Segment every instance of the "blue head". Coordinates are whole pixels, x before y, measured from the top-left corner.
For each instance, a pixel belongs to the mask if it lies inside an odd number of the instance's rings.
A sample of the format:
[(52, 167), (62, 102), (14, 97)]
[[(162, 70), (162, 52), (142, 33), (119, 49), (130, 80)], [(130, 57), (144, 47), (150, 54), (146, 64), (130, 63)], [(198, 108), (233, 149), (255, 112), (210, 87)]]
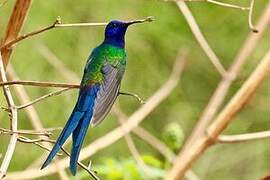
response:
[(117, 20), (114, 20), (110, 22), (109, 23), (106, 27), (105, 32), (105, 38), (104, 43), (112, 45), (119, 47), (124, 48), (125, 44), (125, 34), (127, 29), (129, 25), (136, 23), (140, 23), (142, 21), (135, 21), (125, 22)]

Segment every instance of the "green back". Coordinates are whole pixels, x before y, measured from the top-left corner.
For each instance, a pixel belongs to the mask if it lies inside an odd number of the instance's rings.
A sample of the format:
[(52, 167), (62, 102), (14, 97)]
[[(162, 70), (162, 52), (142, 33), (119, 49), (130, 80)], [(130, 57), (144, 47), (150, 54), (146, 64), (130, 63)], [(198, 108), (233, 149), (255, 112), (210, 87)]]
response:
[(106, 64), (108, 63), (115, 67), (120, 69), (123, 70), (125, 69), (127, 56), (126, 55), (125, 49), (110, 45), (106, 44), (101, 44), (101, 45), (95, 48), (88, 59), (88, 60), (85, 67), (84, 74), (82, 81), (82, 86), (86, 86), (90, 83), (101, 83), (103, 80), (102, 67)]

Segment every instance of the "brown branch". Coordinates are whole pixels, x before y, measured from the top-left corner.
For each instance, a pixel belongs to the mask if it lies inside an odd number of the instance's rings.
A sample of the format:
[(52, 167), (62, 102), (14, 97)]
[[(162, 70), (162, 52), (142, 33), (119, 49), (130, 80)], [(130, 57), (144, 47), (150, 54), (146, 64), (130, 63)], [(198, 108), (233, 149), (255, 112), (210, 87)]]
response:
[[(14, 6), (12, 14), (10, 17), (7, 27), (4, 39), (2, 43), (3, 45), (11, 40), (16, 38), (21, 30), (25, 20), (27, 16), (27, 14), (31, 6), (31, 0), (16, 0), (15, 6)], [(12, 52), (12, 48), (2, 48), (1, 51), (4, 63), (4, 67), (6, 67), (9, 61), (10, 56)]]
[[(108, 24), (109, 23), (84, 23), (66, 24), (61, 24), (61, 20), (59, 16), (51, 25), (45, 27), (38, 30), (36, 30), (32, 32), (22, 35), (11, 40), (7, 42), (3, 43), (3, 44), (0, 48), (1, 49), (7, 49), (11, 47), (13, 45), (27, 38), (29, 38), (33, 36), (49, 30), (54, 28), (65, 27), (81, 27), (98, 26), (104, 26)], [(147, 17), (147, 18), (140, 20), (136, 20), (134, 21), (146, 22), (150, 22), (154, 20), (152, 17)]]
[(191, 12), (187, 6), (184, 1), (178, 0), (176, 2), (176, 3), (178, 7), (184, 16), (194, 36), (205, 53), (211, 62), (220, 74), (223, 77), (227, 77), (227, 73), (220, 60), (215, 53), (211, 48), (207, 41), (204, 37), (196, 22), (196, 21)]
[(249, 7), (245, 7), (233, 4), (232, 4), (221, 2), (214, 0), (205, 0), (206, 2), (221, 6), (225, 7), (238, 9), (243, 10), (249, 10), (250, 8)]
[[(128, 133), (133, 129), (137, 127), (139, 123), (143, 121), (158, 105), (168, 97), (178, 84), (180, 77), (185, 65), (185, 60), (183, 56), (178, 57), (173, 67), (174, 67), (170, 76), (160, 89), (155, 92), (148, 100), (145, 104), (140, 107), (137, 111), (132, 114), (124, 124), (117, 128), (111, 131), (102, 137), (98, 139), (86, 147), (81, 150), (80, 157), (79, 159), (82, 160), (92, 155), (102, 149), (107, 147), (121, 138)], [(8, 174), (8, 178), (13, 179), (17, 177), (32, 178), (36, 178), (48, 175), (56, 172), (55, 165), (52, 165), (42, 171), (37, 171), (37, 168), (26, 170), (23, 172), (14, 172)], [(59, 164), (62, 170), (68, 166), (69, 159), (65, 158), (66, 159), (61, 160)]]
[(36, 30), (32, 32), (19, 36), (15, 38), (14, 39), (7, 42), (0, 47), (0, 49), (6, 48), (10, 48), (13, 45), (25, 39), (41, 33), (56, 27), (56, 24), (59, 24), (59, 20), (57, 19), (54, 23), (46, 27), (42, 28), (38, 30)]
[[(1, 165), (0, 170), (0, 179), (3, 179), (5, 176), (11, 160), (15, 149), (18, 136), (18, 134), (14, 134), (16, 133), (12, 134), (9, 142), (8, 147)], [(10, 110), (11, 115), (10, 118), (10, 127), (11, 131), (17, 131), (17, 110), (10, 91), (8, 86), (3, 86), (4, 96), (5, 94), (6, 101)], [(7, 80), (5, 72), (4, 63), (2, 59), (1, 52), (0, 53), (0, 70), (1, 78), (3, 82), (6, 82)]]
[(183, 149), (181, 153), (185, 153), (189, 150), (189, 146), (198, 138), (204, 134), (205, 130), (221, 106), (232, 83), (237, 77), (243, 66), (246, 62), (248, 58), (255, 48), (270, 23), (270, 4), (269, 2), (261, 16), (256, 26), (259, 30), (261, 32), (257, 34), (251, 33), (249, 34), (242, 47), (236, 56), (227, 73), (232, 75), (230, 76), (235, 78), (223, 78), (219, 83), (216, 89), (207, 105), (199, 119), (190, 136), (185, 144)]
[(235, 115), (242, 109), (244, 105), (255, 92), (263, 81), (270, 73), (270, 49), (264, 57), (256, 68), (250, 76), (225, 107), (221, 112), (215, 119), (214, 121), (207, 130), (207, 133), (196, 140), (190, 147), (189, 151), (183, 155), (182, 153), (177, 157), (174, 165), (167, 175), (167, 179), (182, 179), (185, 173), (191, 166), (200, 156), (207, 148), (215, 142), (217, 138), (232, 120)]
[(222, 2), (214, 0), (164, 0), (167, 1), (178, 1), (193, 2), (204, 2), (209, 3), (220, 6), (228, 8), (232, 8), (242, 10), (247, 10), (251, 9), (249, 7), (245, 7), (233, 4), (227, 3)]
[(9, 135), (14, 134), (18, 134), (31, 135), (35, 135), (46, 136), (48, 137), (52, 135), (52, 134), (53, 133), (49, 132), (53, 130), (47, 131), (41, 131), (25, 130), (16, 130), (16, 131), (8, 129), (2, 128), (0, 128), (0, 134), (9, 134)]
[[(95, 180), (99, 180), (99, 177), (97, 177), (95, 172), (92, 172), (92, 170), (90, 170), (91, 165), (89, 162), (89, 167), (85, 166), (84, 164), (79, 161), (77, 162), (79, 166), (88, 172)], [(61, 149), (67, 156), (71, 157), (71, 155), (67, 152), (69, 151), (65, 150), (62, 146)]]
[(216, 143), (235, 143), (251, 141), (258, 140), (264, 140), (262, 139), (270, 138), (270, 131), (263, 131), (261, 132), (249, 133), (237, 135), (222, 135), (218, 136)]
[(19, 106), (17, 106), (17, 108), (18, 110), (23, 109), (29, 106), (33, 106), (32, 105), (46, 99), (50, 97), (56, 96), (62, 94), (62, 93), (67, 91), (71, 89), (72, 88), (63, 88), (65, 89), (61, 89), (50, 93), (42, 96), (38, 98), (37, 98), (34, 100)]
[(18, 80), (14, 81), (10, 81), (4, 82), (0, 82), (0, 86), (9, 85), (19, 85), (30, 86), (47, 87), (53, 87), (70, 88), (78, 88), (81, 86), (78, 84), (63, 83), (49, 82), (33, 81), (27, 81)]
[(138, 95), (134, 93), (125, 92), (121, 91), (119, 91), (118, 95), (129, 96), (133, 97), (137, 100), (138, 100), (140, 104), (144, 104), (145, 103), (143, 99)]

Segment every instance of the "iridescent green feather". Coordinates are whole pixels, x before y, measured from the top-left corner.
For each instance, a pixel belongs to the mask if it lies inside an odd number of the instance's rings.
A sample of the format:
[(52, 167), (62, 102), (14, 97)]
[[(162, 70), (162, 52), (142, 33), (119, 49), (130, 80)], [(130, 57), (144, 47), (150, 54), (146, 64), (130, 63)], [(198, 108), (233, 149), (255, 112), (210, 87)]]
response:
[(86, 86), (90, 83), (101, 83), (104, 79), (104, 77), (102, 73), (102, 67), (106, 64), (108, 63), (117, 68), (121, 69), (125, 69), (126, 63), (126, 54), (125, 49), (114, 46), (106, 44), (101, 44), (101, 45), (94, 49), (87, 62), (84, 72), (84, 76), (82, 80), (82, 86)]

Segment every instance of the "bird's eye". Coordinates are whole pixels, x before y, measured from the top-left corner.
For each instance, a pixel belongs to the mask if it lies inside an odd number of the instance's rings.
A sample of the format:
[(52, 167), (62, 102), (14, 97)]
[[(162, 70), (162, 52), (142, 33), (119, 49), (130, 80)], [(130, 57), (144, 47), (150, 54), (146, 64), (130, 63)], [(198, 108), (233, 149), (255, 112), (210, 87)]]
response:
[(116, 24), (112, 24), (112, 28), (113, 26), (114, 28), (118, 26)]

